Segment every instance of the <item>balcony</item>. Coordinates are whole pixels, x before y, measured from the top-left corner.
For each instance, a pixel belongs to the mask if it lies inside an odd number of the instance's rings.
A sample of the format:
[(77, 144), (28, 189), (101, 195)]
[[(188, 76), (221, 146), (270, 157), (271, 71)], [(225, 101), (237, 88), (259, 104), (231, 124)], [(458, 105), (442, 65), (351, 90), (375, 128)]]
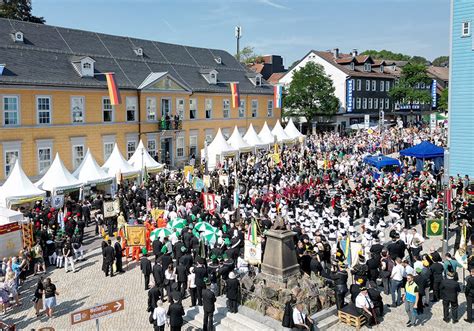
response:
[(182, 130), (182, 120), (177, 118), (171, 118), (167, 117), (163, 117), (158, 123), (158, 131), (177, 131)]

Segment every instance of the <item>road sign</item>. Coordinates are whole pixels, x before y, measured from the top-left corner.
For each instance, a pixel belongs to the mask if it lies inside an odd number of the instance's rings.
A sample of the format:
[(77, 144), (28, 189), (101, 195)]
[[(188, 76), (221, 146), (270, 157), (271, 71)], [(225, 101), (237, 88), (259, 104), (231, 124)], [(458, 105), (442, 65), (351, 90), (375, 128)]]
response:
[(71, 313), (70, 318), (71, 316), (71, 325), (73, 325), (87, 321), (96, 319), (124, 310), (124, 299), (121, 299), (106, 303), (90, 308), (83, 310), (78, 311)]

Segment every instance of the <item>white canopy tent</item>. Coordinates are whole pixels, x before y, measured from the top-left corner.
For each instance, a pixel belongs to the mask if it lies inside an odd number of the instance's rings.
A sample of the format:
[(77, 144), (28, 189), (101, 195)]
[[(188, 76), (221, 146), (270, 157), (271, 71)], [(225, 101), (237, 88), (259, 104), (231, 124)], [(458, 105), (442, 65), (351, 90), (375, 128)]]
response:
[(287, 136), (291, 139), (297, 139), (304, 136), (296, 127), (292, 119), (290, 117), (289, 121), (284, 130)]
[(115, 177), (120, 172), (124, 178), (129, 178), (138, 175), (138, 171), (133, 168), (133, 166), (128, 163), (123, 156), (118, 148), (117, 144), (115, 144), (112, 153), (101, 168), (110, 176)]
[(289, 142), (292, 140), (285, 132), (282, 126), (281, 125), (279, 119), (271, 132), (272, 134), (273, 135), (277, 137), (277, 141), (281, 143), (288, 142)]
[(275, 139), (267, 124), (267, 122), (265, 122), (258, 136), (263, 143), (268, 144), (273, 144), (275, 143)]
[(35, 183), (35, 186), (45, 191), (55, 192), (59, 190), (72, 190), (80, 188), (82, 184), (79, 180), (72, 175), (64, 165), (60, 158), (58, 153), (56, 153), (55, 159), (47, 171), (40, 180)]
[(236, 125), (233, 132), (233, 133), (227, 141), (228, 144), (232, 147), (239, 150), (241, 152), (250, 152), (255, 150), (255, 147), (246, 142), (242, 137)]
[(248, 144), (256, 148), (268, 148), (269, 144), (268, 143), (264, 143), (259, 137), (254, 128), (252, 123), (250, 123), (250, 125), (246, 133), (243, 138)]
[(145, 148), (141, 139), (137, 148), (134, 153), (128, 161), (129, 164), (137, 171), (142, 171), (143, 168), (146, 167), (147, 171), (151, 172), (158, 171), (163, 169), (164, 165), (159, 163), (152, 158)]
[[(236, 155), (239, 150), (233, 147), (228, 144), (223, 135), (220, 128), (212, 141), (207, 148), (207, 166), (209, 170), (213, 170), (215, 168), (217, 161), (216, 159), (219, 157), (219, 161), (222, 161), (222, 158), (226, 156)], [(206, 158), (206, 153), (205, 148), (201, 150), (201, 158)]]
[(18, 160), (16, 160), (15, 164), (9, 176), (2, 187), (0, 189), (0, 206), (6, 207), (10, 207), (11, 205), (24, 203), (33, 201), (37, 200), (41, 200), (46, 196), (45, 192), (39, 189), (31, 182), (22, 169), (20, 165)]
[(113, 177), (108, 175), (97, 163), (89, 149), (88, 149), (84, 159), (79, 166), (74, 172), (73, 174), (81, 183), (85, 185), (96, 184), (104, 184), (109, 182), (113, 180)]

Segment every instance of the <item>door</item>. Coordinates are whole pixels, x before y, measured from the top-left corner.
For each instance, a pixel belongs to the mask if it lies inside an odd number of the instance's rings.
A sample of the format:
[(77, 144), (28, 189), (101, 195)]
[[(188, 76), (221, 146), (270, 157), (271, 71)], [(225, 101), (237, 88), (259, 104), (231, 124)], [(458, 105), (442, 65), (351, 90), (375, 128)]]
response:
[(161, 141), (161, 162), (170, 166), (173, 164), (173, 153), (172, 142), (172, 138), (162, 138)]

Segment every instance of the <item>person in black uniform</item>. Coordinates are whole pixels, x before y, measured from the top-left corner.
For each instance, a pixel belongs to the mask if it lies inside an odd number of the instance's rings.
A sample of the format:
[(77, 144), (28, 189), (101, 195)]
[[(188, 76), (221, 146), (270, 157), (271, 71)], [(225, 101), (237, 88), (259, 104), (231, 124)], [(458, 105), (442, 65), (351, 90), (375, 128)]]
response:
[(203, 327), (203, 331), (214, 331), (213, 322), (213, 314), (214, 316), (216, 298), (214, 293), (209, 288), (211, 284), (210, 280), (206, 278), (204, 281), (206, 288), (202, 290), (202, 296), (204, 315)]
[(147, 252), (146, 248), (143, 248), (142, 251), (143, 256), (140, 260), (140, 268), (144, 276), (145, 284), (145, 290), (148, 290), (149, 288), (150, 275), (152, 271), (152, 267), (151, 262), (147, 257)]
[(465, 294), (466, 298), (466, 308), (467, 318), (463, 320), (469, 323), (472, 323), (473, 321), (472, 307), (474, 298), (474, 268), (470, 268), (470, 276), (467, 277), (466, 280)]
[(450, 320), (449, 308), (451, 305), (451, 313), (453, 324), (458, 323), (458, 295), (461, 290), (458, 282), (454, 280), (455, 270), (447, 271), (447, 277), (441, 281), (440, 288), (441, 296), (443, 303), (443, 320), (449, 324)]
[(163, 298), (163, 288), (165, 276), (164, 275), (164, 270), (161, 264), (161, 258), (158, 258), (158, 259), (153, 267), (152, 271), (155, 284), (159, 289), (161, 297)]
[(163, 243), (157, 237), (152, 243), (152, 247), (153, 253), (155, 256), (155, 262), (156, 264), (158, 260), (161, 255), (162, 255), (161, 250), (163, 246)]
[(170, 323), (170, 331), (180, 331), (184, 322), (182, 317), (186, 314), (185, 313), (184, 309), (180, 300), (177, 300), (170, 304), (167, 314), (169, 316), (170, 320), (169, 325)]
[(105, 272), (106, 278), (110, 272), (110, 277), (113, 277), (113, 263), (115, 259), (115, 251), (113, 247), (112, 246), (110, 238), (107, 242), (107, 246), (103, 249), (103, 253), (105, 262)]
[(181, 293), (181, 298), (184, 298), (185, 293), (187, 286), (188, 277), (188, 273), (183, 261), (181, 260), (176, 268), (177, 282), (177, 291)]
[(202, 298), (202, 294), (204, 287), (205, 289), (205, 284), (204, 279), (207, 279), (207, 270), (205, 266), (201, 264), (198, 263), (194, 270), (195, 276), (195, 283), (197, 291), (197, 295), (198, 305), (201, 306), (203, 305)]
[(157, 306), (157, 302), (162, 298), (160, 290), (160, 288), (155, 284), (148, 292), (148, 307), (147, 311), (152, 313)]
[(345, 265), (340, 262), (338, 266), (334, 266), (331, 274), (331, 278), (334, 282), (335, 287), (336, 301), (337, 308), (338, 310), (342, 309), (345, 305), (344, 299), (348, 291), (347, 283), (348, 279), (348, 274), (345, 268)]
[(122, 247), (120, 243), (121, 241), (121, 237), (119, 236), (117, 236), (117, 240), (114, 244), (115, 255), (116, 267), (116, 271), (120, 273), (124, 273), (122, 261)]
[(240, 289), (240, 284), (234, 272), (230, 272), (228, 278), (226, 282), (226, 289), (227, 293), (226, 294), (228, 302), (228, 308), (231, 313), (237, 313), (238, 311), (238, 301)]
[(432, 278), (433, 300), (432, 302), (437, 302), (441, 298), (440, 289), (440, 285), (443, 279), (444, 268), (442, 264), (440, 262), (434, 261), (433, 260), (433, 264), (430, 267)]

